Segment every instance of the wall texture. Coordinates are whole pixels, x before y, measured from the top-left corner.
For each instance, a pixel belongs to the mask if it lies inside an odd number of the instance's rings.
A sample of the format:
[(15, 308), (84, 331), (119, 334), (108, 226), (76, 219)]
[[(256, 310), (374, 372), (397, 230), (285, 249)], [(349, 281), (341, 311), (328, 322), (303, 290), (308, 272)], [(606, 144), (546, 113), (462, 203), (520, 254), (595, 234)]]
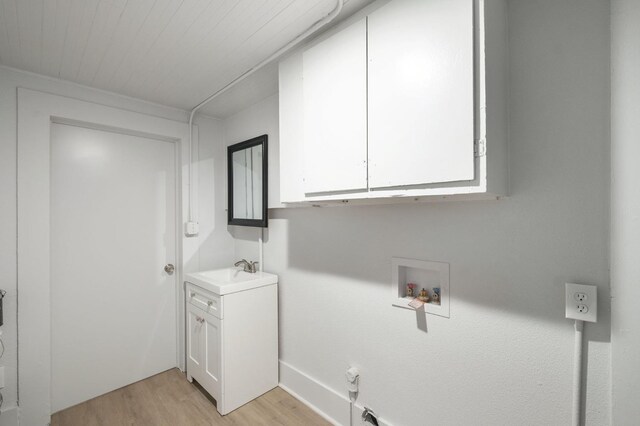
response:
[[(610, 425), (610, 319), (608, 258), (609, 224), (609, 3), (601, 0), (513, 0), (509, 2), (510, 106), (510, 198), (501, 201), (272, 210), (265, 246), (265, 270), (280, 274), (280, 357), (284, 363), (321, 383), (318, 399), (309, 401), (323, 407), (322, 396), (334, 391), (346, 397), (344, 373), (350, 364), (360, 367), (362, 374), (359, 403), (373, 408), (390, 423), (401, 425), (438, 424), (534, 424), (561, 425), (570, 423), (573, 355), (573, 323), (564, 318), (564, 283), (569, 281), (598, 285), (600, 298), (599, 322), (586, 328), (584, 380), (587, 425)], [(449, 262), (451, 266), (451, 319), (428, 316), (426, 334), (417, 327), (415, 314), (390, 306), (390, 273), (392, 256)], [(250, 125), (257, 133), (255, 111), (262, 109), (267, 116), (275, 116), (275, 102), (267, 101), (225, 122), (226, 135)], [(256, 230), (234, 230), (237, 257), (257, 258)], [(332, 414), (342, 424), (348, 421), (347, 412)]]
[[(0, 193), (2, 197), (0, 204), (0, 287), (8, 292), (4, 300), (4, 324), (2, 328), (2, 337), (6, 349), (0, 363), (6, 370), (5, 375), (6, 387), (0, 391), (4, 398), (2, 412), (15, 408), (17, 400), (17, 335), (16, 312), (17, 307), (16, 242), (16, 123), (17, 86), (27, 88), (179, 121), (187, 122), (188, 114), (184, 111), (162, 106), (58, 80), (0, 67)], [(220, 266), (229, 264), (233, 255), (233, 241), (227, 231), (224, 211), (226, 203), (226, 190), (224, 186), (226, 152), (224, 148), (221, 122), (202, 116), (196, 119), (200, 135), (198, 171), (196, 178), (199, 184), (198, 200), (202, 229), (197, 243), (202, 247), (192, 259), (186, 259), (187, 266), (195, 269)], [(10, 413), (0, 419), (0, 424), (5, 424), (14, 414)]]
[[(268, 208), (275, 208), (281, 206), (279, 199), (279, 134), (278, 111), (278, 94), (269, 97), (258, 103), (251, 106), (239, 113), (225, 119), (223, 123), (224, 129), (224, 138), (226, 146), (235, 144), (263, 134), (268, 134)], [(255, 243), (259, 236), (260, 230), (253, 228), (229, 226), (229, 233), (233, 236), (235, 243), (235, 260), (245, 258), (256, 261), (258, 260), (258, 252), (251, 256), (252, 250), (257, 248)]]
[(194, 261), (192, 270), (203, 270), (227, 267), (233, 264), (234, 258), (234, 241), (227, 228), (227, 191), (226, 184), (227, 156), (226, 147), (224, 143), (224, 129), (221, 121), (200, 116), (196, 116), (195, 122), (198, 126), (199, 137), (197, 173), (198, 187), (198, 215), (197, 219), (200, 225), (198, 258)]
[(637, 257), (640, 252), (640, 192), (637, 160), (640, 156), (640, 51), (637, 44), (640, 39), (640, 2), (633, 0), (613, 0), (611, 15), (612, 22), (611, 57), (611, 150), (612, 170), (611, 193), (611, 266), (612, 306), (612, 401), (613, 423), (617, 425), (627, 425), (640, 420), (640, 406), (637, 399), (640, 394), (640, 312), (637, 308), (637, 302), (640, 298), (640, 264)]

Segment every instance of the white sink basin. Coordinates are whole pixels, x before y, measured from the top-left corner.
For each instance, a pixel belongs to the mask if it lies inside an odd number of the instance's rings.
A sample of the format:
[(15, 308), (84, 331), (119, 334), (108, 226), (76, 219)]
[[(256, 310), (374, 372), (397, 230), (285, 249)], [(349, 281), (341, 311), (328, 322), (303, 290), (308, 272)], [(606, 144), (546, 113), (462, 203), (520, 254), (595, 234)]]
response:
[(269, 285), (277, 284), (278, 280), (278, 276), (270, 273), (262, 272), (251, 273), (245, 272), (240, 268), (226, 268), (224, 269), (211, 270), (185, 274), (185, 280), (204, 289), (212, 292), (218, 295), (223, 295)]

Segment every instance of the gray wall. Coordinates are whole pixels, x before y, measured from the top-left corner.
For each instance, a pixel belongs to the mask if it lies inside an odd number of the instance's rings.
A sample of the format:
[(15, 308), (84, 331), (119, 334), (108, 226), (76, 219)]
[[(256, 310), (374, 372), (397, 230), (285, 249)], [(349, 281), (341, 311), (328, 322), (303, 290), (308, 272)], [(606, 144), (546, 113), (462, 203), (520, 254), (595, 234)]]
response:
[[(265, 246), (265, 270), (280, 274), (280, 359), (339, 393), (345, 393), (344, 371), (351, 364), (362, 369), (360, 403), (371, 407), (394, 424), (566, 424), (570, 423), (574, 332), (572, 321), (564, 319), (564, 282), (598, 284), (600, 300), (599, 322), (586, 328), (584, 380), (587, 424), (610, 425), (610, 319), (608, 253), (609, 235), (609, 2), (598, 0), (514, 0), (509, 2), (510, 106), (510, 199), (493, 202), (467, 202), (327, 208), (272, 210)], [(451, 319), (428, 316), (428, 334), (418, 329), (414, 313), (390, 306), (391, 256), (450, 262), (451, 266)], [(248, 230), (236, 233), (236, 257), (257, 258), (256, 233)], [(242, 121), (243, 112), (225, 123), (227, 135), (245, 125), (259, 133), (254, 106)]]

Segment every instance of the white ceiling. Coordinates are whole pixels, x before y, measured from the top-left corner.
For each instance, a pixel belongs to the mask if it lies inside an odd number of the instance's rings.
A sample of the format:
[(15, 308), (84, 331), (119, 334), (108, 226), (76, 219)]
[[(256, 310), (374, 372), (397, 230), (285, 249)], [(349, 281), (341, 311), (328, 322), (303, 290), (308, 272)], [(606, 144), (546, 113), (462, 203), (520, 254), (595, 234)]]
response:
[[(334, 8), (336, 0), (0, 0), (0, 64), (184, 109), (191, 109), (209, 95), (276, 51)], [(277, 69), (272, 65), (203, 111), (214, 116), (226, 116), (277, 91)], [(372, 0), (351, 0), (346, 2), (341, 19), (368, 4)]]
[(273, 62), (245, 79), (232, 88), (217, 97), (203, 108), (203, 112), (210, 116), (224, 118), (232, 115), (243, 110), (248, 106), (256, 103), (278, 92), (278, 66), (277, 62)]

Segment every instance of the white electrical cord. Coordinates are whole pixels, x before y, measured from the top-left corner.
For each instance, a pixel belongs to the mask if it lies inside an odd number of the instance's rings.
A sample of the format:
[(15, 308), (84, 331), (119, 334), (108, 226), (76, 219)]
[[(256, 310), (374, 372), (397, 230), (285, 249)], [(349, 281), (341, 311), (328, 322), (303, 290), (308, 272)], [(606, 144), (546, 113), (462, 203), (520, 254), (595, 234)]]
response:
[(357, 367), (351, 367), (346, 371), (347, 387), (350, 402), (349, 411), (349, 422), (350, 426), (353, 426), (353, 407), (358, 395), (359, 389), (359, 381), (360, 373)]
[(278, 58), (301, 42), (309, 36), (324, 26), (331, 22), (334, 18), (338, 16), (342, 9), (344, 4), (344, 0), (337, 0), (335, 8), (327, 15), (310, 26), (309, 28), (283, 47), (267, 58), (242, 74), (201, 102), (191, 110), (189, 118), (189, 138), (188, 145), (189, 153), (188, 176), (188, 218), (189, 222), (194, 222), (192, 203), (192, 188), (193, 132), (193, 121), (195, 113), (214, 99), (263, 67)]
[(354, 393), (356, 392), (350, 392), (350, 406), (349, 417), (350, 423), (349, 421), (350, 426), (353, 426), (353, 408), (355, 401), (355, 396), (351, 396), (356, 394)]
[(349, 417), (350, 423), (349, 421), (350, 426), (353, 426), (353, 401), (350, 401), (350, 406)]
[(581, 408), (581, 390), (582, 368), (582, 353), (583, 339), (584, 321), (580, 320), (575, 320), (575, 335), (574, 358), (573, 386), (573, 401), (572, 424), (574, 426), (580, 426)]
[[(0, 344), (1, 350), (0, 355), (0, 359), (2, 358), (5, 352), (5, 346), (3, 341), (1, 337), (2, 335), (2, 330), (0, 330)], [(2, 299), (4, 298), (6, 294), (5, 290), (0, 289), (0, 304), (2, 303)], [(4, 400), (2, 393), (0, 393), (0, 409), (2, 408)]]

